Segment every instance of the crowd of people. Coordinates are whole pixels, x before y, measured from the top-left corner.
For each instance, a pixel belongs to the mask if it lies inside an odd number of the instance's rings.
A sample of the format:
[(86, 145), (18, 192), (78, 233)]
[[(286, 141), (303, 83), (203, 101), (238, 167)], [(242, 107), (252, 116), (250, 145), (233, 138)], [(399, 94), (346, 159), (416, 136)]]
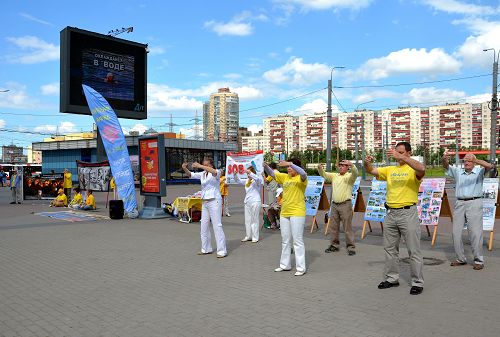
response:
[[(262, 206), (261, 191), (264, 186), (268, 193), (268, 204), (264, 204), (265, 216), (273, 229), (281, 229), (281, 256), (275, 272), (283, 272), (292, 270), (292, 251), (295, 257), (295, 276), (305, 275), (307, 271), (305, 247), (303, 236), (306, 217), (305, 192), (307, 184), (307, 175), (298, 159), (291, 158), (287, 161), (263, 164), (264, 173), (259, 175), (253, 166), (246, 167), (247, 179), (242, 179), (234, 173), (234, 180), (245, 187), (244, 209), (246, 236), (240, 241), (257, 243), (259, 239), (259, 219)], [(411, 158), (411, 145), (407, 142), (399, 142), (394, 149), (387, 150), (387, 156), (395, 161), (396, 165), (374, 168), (372, 156), (367, 156), (363, 164), (367, 172), (382, 181), (387, 181), (386, 209), (387, 215), (384, 222), (383, 239), (385, 258), (382, 280), (378, 285), (379, 290), (399, 286), (399, 249), (401, 238), (405, 241), (409, 256), (411, 280), (410, 295), (422, 294), (424, 285), (423, 259), (420, 247), (421, 226), (417, 209), (419, 188), (426, 171), (425, 165)], [(467, 265), (462, 240), (462, 231), (466, 222), (471, 238), (474, 258), (473, 270), (484, 269), (482, 226), (482, 186), (485, 173), (494, 168), (492, 164), (478, 159), (472, 154), (465, 155), (463, 168), (449, 165), (449, 157), (446, 151), (442, 161), (447, 175), (456, 181), (456, 200), (453, 222), (453, 239), (457, 259), (449, 264), (454, 267)], [(202, 164), (194, 162), (190, 166), (203, 172), (193, 173), (188, 168), (188, 162), (181, 165), (190, 178), (201, 180), (201, 190), (203, 202), (201, 225), (201, 255), (213, 254), (209, 226), (211, 221), (216, 238), (218, 259), (227, 256), (226, 241), (222, 224), (222, 194), (228, 195), (223, 170), (215, 169), (212, 159), (206, 158)], [(347, 255), (352, 256), (356, 254), (352, 221), (352, 189), (358, 175), (357, 167), (345, 159), (337, 164), (337, 172), (326, 172), (322, 165), (318, 165), (319, 174), (332, 184), (331, 205), (328, 213), (332, 223), (330, 229), (331, 239), (324, 253), (334, 253), (340, 250), (339, 232), (341, 222), (345, 232)], [(280, 172), (279, 168), (286, 169), (286, 173)]]

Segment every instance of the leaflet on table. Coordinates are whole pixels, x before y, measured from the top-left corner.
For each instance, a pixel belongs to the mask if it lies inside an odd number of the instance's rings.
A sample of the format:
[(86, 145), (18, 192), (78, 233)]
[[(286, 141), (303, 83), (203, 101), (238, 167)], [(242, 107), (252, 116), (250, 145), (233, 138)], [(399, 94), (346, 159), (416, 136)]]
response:
[(492, 231), (494, 227), (495, 218), (496, 210), (496, 203), (498, 195), (498, 191), (499, 183), (498, 178), (485, 178), (483, 182), (483, 230)]
[(446, 180), (446, 178), (427, 178), (422, 180), (418, 194), (418, 201), (417, 208), (421, 225), (434, 226), (438, 225), (444, 191)]
[(247, 179), (246, 170), (251, 167), (255, 168), (258, 174), (262, 174), (263, 170), (263, 150), (258, 151), (242, 152), (228, 152), (226, 158), (226, 184), (235, 184), (234, 175), (237, 174), (240, 179), (243, 180)]
[(371, 221), (383, 222), (385, 218), (387, 209), (385, 207), (387, 187), (387, 181), (380, 181), (373, 177), (372, 183), (371, 190), (368, 198), (366, 210), (364, 216), (364, 220)]
[(324, 178), (320, 176), (307, 176), (307, 186), (305, 191), (306, 213), (307, 216), (314, 216), (316, 215), (321, 198), (321, 196), (324, 184)]

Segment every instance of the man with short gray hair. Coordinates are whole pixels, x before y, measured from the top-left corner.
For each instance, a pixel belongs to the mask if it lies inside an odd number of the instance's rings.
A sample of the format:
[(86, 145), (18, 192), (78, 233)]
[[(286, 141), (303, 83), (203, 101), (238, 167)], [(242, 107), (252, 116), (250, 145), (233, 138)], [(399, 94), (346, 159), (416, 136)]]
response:
[[(470, 153), (466, 154), (464, 158), (464, 168), (449, 165), (449, 155), (447, 151), (443, 154), (442, 163), (446, 171), (446, 175), (454, 179), (456, 183), (455, 191), (457, 200), (456, 200), (453, 219), (453, 237), (454, 247), (457, 259), (449, 264), (453, 267), (467, 265), (462, 238), (462, 234), (466, 221), (469, 233), (474, 259), (473, 270), (482, 270), (484, 267), (483, 244), (483, 203), (482, 199), (484, 174), (494, 168), (494, 165), (482, 160), (477, 159), (474, 154)], [(475, 166), (476, 164), (480, 167)]]

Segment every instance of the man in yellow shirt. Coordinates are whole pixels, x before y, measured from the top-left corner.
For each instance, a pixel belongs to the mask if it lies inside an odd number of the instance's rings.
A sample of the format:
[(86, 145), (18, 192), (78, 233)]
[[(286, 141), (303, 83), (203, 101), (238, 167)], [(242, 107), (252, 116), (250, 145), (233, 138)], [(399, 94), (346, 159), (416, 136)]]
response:
[(72, 175), (69, 171), (68, 169), (64, 169), (64, 179), (63, 183), (64, 193), (66, 196), (68, 201), (69, 200), (71, 199), (72, 182)]
[(50, 207), (66, 207), (68, 204), (67, 196), (64, 194), (64, 190), (59, 188), (57, 197), (51, 202)]
[[(337, 165), (339, 173), (333, 173), (325, 172), (322, 164), (318, 164), (318, 171), (321, 176), (325, 178), (325, 182), (331, 182), (332, 188), (330, 215), (333, 222), (331, 227), (331, 241), (330, 246), (324, 252), (331, 253), (339, 250), (339, 237), (340, 221), (344, 225), (348, 255), (355, 255), (354, 234), (352, 228), (352, 219), (353, 215), (352, 204), (352, 189), (358, 175), (358, 170), (350, 161), (344, 160)], [(350, 168), (352, 172), (348, 172)]]
[(384, 222), (384, 247), (386, 259), (384, 273), (384, 280), (378, 286), (379, 290), (399, 286), (399, 244), (402, 236), (405, 239), (409, 256), (412, 286), (409, 294), (416, 295), (422, 293), (424, 281), (422, 272), (423, 260), (420, 245), (421, 228), (417, 208), (419, 186), (425, 174), (425, 165), (411, 158), (411, 145), (407, 142), (401, 142), (396, 145), (395, 151), (391, 149), (387, 151), (387, 158), (393, 157), (399, 165), (375, 168), (372, 165), (373, 157), (367, 156), (364, 163), (366, 170), (380, 180), (387, 181), (387, 192), (386, 201), (387, 215)]

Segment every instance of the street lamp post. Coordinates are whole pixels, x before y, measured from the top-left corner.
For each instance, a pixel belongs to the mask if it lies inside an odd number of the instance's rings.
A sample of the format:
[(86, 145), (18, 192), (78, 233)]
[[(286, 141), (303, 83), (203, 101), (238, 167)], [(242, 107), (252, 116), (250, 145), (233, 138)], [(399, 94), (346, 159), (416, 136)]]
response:
[(332, 105), (331, 107), (332, 101), (331, 103), (332, 97), (332, 84), (333, 70), (336, 69), (342, 69), (346, 67), (332, 67), (331, 70), (330, 78), (328, 81), (328, 96), (327, 119), (327, 139), (326, 162), (326, 169), (327, 171), (331, 171), (331, 136), (332, 129), (331, 131), (332, 115)]
[[(365, 156), (365, 135), (364, 118), (364, 114), (362, 114), (361, 135), (362, 159), (361, 157), (362, 162), (364, 162)], [(357, 126), (357, 122), (356, 125), (356, 131), (355, 129), (356, 135), (356, 163), (358, 163), (358, 155)], [(358, 104), (355, 111), (357, 111), (360, 106), (375, 102), (375, 100), (372, 100)], [(366, 171), (364, 166), (363, 164), (361, 165), (362, 169), (362, 179), (365, 180), (366, 178)], [(357, 121), (357, 114), (356, 116), (356, 123)]]
[(495, 48), (483, 49), (483, 51), (493, 51), (494, 60), (493, 65), (493, 74), (492, 72), (493, 80), (492, 91), (491, 114), (490, 118), (491, 122), (490, 137), (490, 161), (492, 164), (496, 164), (496, 149), (497, 145), (496, 138), (497, 116), (498, 104), (497, 91), (498, 85), (497, 87), (498, 73), (498, 61), (500, 54), (500, 50), (497, 55)]

